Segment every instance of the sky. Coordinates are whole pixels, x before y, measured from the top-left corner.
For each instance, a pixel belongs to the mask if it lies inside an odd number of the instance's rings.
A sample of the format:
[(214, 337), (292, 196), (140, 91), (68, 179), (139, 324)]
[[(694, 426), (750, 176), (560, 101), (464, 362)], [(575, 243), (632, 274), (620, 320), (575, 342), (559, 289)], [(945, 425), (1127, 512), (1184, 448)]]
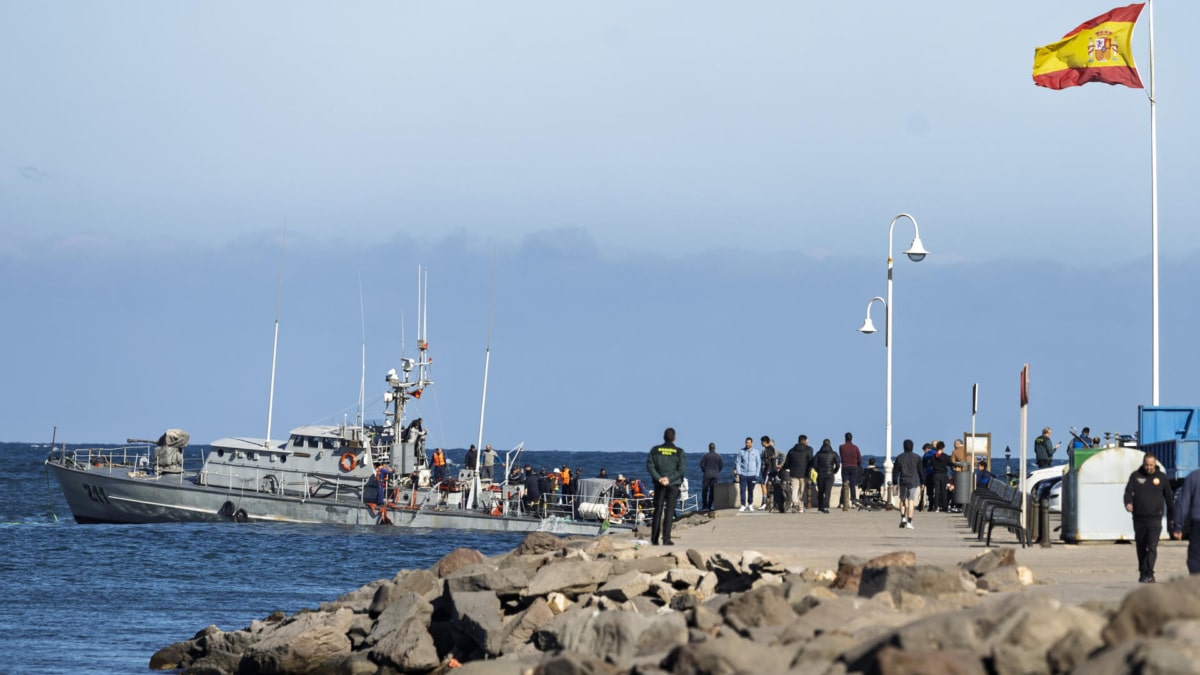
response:
[[(265, 435), (275, 319), (280, 318), (272, 434), (303, 424), (354, 419), (366, 359), (367, 418), (380, 418), (383, 373), (415, 350), (417, 265), (429, 268), (429, 336), (437, 384), (410, 414), (424, 416), (434, 444), (463, 448), (479, 435), (486, 355), (490, 354), (483, 438), (498, 447), (605, 451), (647, 449), (669, 424), (689, 451), (714, 443), (731, 453), (746, 436), (838, 438), (848, 430), (871, 455), (885, 447), (883, 307), (871, 308), (880, 334), (858, 334), (868, 299), (886, 294), (887, 233), (895, 215), (912, 213), (930, 256), (916, 265), (901, 257), (915, 233), (907, 218), (894, 228), (893, 441), (957, 437), (971, 429), (970, 387), (981, 387), (976, 431), (992, 433), (994, 452), (1019, 448), (1018, 373), (1030, 363), (1029, 442), (1043, 426), (1135, 433), (1138, 406), (1151, 403), (1150, 108), (1146, 91), (1098, 84), (1054, 92), (1031, 84), (1032, 51), (1113, 6), (1087, 0), (990, 2), (514, 2), (3, 3), (0, 9), (0, 296), (4, 338), (0, 438), (21, 441), (118, 442), (182, 426), (201, 444), (226, 435)], [(1200, 322), (1190, 304), (1200, 246), (1192, 205), (1200, 100), (1191, 36), (1200, 4), (1155, 3), (1162, 405), (1200, 405), (1192, 340)], [(1150, 80), (1148, 14), (1143, 13), (1132, 42), (1142, 81)]]

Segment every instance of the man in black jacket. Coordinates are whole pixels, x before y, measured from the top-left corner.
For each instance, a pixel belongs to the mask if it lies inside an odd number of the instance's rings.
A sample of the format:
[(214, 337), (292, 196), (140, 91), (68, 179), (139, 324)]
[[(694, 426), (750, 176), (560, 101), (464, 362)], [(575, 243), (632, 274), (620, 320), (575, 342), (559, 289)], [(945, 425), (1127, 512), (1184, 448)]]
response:
[(1146, 451), (1142, 467), (1132, 473), (1125, 489), (1124, 498), (1126, 510), (1132, 514), (1139, 568), (1139, 583), (1155, 583), (1154, 570), (1165, 505), (1168, 523), (1174, 521), (1174, 500), (1168, 478), (1157, 466), (1155, 455)]
[(790, 484), (792, 511), (803, 513), (806, 502), (810, 470), (813, 458), (813, 450), (807, 443), (807, 435), (801, 434), (798, 438), (798, 442), (788, 451), (784, 463), (790, 475)]
[(921, 481), (921, 474), (922, 470), (921, 459), (913, 450), (914, 444), (911, 439), (905, 439), (903, 443), (904, 451), (896, 460), (893, 467), (893, 483), (899, 487), (900, 509), (900, 528), (913, 529), (912, 519)]
[(708, 452), (700, 459), (700, 466), (702, 473), (702, 509), (710, 514), (714, 511), (715, 489), (719, 479), (719, 475), (723, 467), (723, 459), (716, 451), (716, 444), (710, 442)]
[(829, 507), (830, 495), (835, 477), (840, 470), (840, 460), (837, 453), (833, 449), (829, 439), (824, 439), (821, 447), (814, 457), (813, 463), (818, 475), (818, 510), (823, 513), (830, 513)]

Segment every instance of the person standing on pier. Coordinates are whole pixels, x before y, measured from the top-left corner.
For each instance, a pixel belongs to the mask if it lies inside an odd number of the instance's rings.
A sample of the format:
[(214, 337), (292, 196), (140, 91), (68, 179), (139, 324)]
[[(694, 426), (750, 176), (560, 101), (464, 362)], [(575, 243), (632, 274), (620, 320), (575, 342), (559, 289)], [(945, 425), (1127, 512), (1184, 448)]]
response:
[(700, 465), (702, 473), (702, 510), (711, 514), (714, 510), (715, 494), (715, 489), (719, 479), (719, 475), (723, 467), (723, 459), (716, 451), (716, 444), (710, 442), (707, 453), (701, 458)]
[(752, 437), (747, 437), (743, 448), (739, 452), (735, 460), (735, 472), (738, 478), (739, 485), (740, 511), (754, 511), (753, 501), (755, 494), (755, 483), (761, 467), (761, 460), (758, 454), (753, 450), (753, 441)]
[(813, 459), (813, 450), (807, 443), (807, 436), (801, 433), (796, 444), (788, 451), (784, 463), (790, 475), (791, 507), (793, 512), (803, 513), (807, 499), (809, 475)]
[(1156, 561), (1158, 541), (1162, 531), (1162, 524), (1165, 505), (1168, 523), (1174, 522), (1174, 499), (1167, 476), (1157, 465), (1155, 454), (1146, 451), (1141, 468), (1131, 474), (1125, 489), (1124, 500), (1126, 510), (1132, 514), (1139, 569), (1139, 583), (1155, 583), (1154, 570)]
[(1200, 574), (1200, 469), (1192, 471), (1185, 479), (1178, 492), (1178, 498), (1175, 511), (1172, 536), (1175, 540), (1180, 540), (1186, 527), (1189, 534), (1189, 543), (1187, 551), (1187, 567), (1190, 574), (1195, 575)]
[(829, 513), (830, 497), (835, 477), (840, 469), (840, 460), (837, 453), (833, 450), (830, 439), (824, 439), (821, 447), (814, 457), (813, 463), (817, 472), (818, 488), (818, 510), (822, 513)]
[(673, 545), (671, 534), (675, 511), (686, 469), (686, 462), (683, 449), (675, 446), (676, 431), (672, 428), (667, 428), (663, 434), (663, 443), (652, 447), (647, 458), (646, 467), (651, 477), (654, 488), (653, 497), (653, 512), (651, 530), (651, 545), (659, 545), (660, 539), (664, 545)]
[(760, 440), (762, 449), (761, 454), (761, 472), (759, 476), (759, 481), (762, 495), (760, 509), (767, 510), (771, 483), (777, 472), (776, 452), (773, 442), (769, 437), (764, 435)]
[(848, 488), (850, 493), (850, 503), (854, 505), (858, 500), (857, 487), (861, 481), (862, 459), (861, 451), (852, 441), (853, 437), (851, 431), (844, 434), (845, 441), (839, 448), (842, 468), (843, 490)]

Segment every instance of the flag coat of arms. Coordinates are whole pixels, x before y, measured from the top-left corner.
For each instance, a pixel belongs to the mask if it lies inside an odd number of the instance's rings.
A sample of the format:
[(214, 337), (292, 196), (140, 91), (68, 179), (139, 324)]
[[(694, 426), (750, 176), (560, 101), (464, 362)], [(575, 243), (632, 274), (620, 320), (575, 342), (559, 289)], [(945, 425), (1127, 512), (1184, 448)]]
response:
[(1035, 49), (1033, 79), (1036, 85), (1058, 90), (1091, 82), (1100, 82), (1137, 88), (1143, 87), (1134, 63), (1131, 46), (1133, 28), (1145, 3), (1118, 8), (1087, 21), (1066, 34), (1061, 40)]

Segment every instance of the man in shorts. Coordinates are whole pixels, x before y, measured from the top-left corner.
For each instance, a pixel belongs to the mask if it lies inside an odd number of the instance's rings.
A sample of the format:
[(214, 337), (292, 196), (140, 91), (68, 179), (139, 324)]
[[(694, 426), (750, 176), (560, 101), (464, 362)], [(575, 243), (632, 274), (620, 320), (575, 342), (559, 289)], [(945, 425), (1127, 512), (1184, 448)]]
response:
[(904, 451), (896, 460), (893, 469), (893, 483), (898, 486), (900, 501), (900, 521), (899, 528), (904, 529), (913, 529), (912, 519), (922, 480), (922, 466), (921, 457), (914, 452), (914, 445), (912, 439), (905, 439), (903, 443)]

